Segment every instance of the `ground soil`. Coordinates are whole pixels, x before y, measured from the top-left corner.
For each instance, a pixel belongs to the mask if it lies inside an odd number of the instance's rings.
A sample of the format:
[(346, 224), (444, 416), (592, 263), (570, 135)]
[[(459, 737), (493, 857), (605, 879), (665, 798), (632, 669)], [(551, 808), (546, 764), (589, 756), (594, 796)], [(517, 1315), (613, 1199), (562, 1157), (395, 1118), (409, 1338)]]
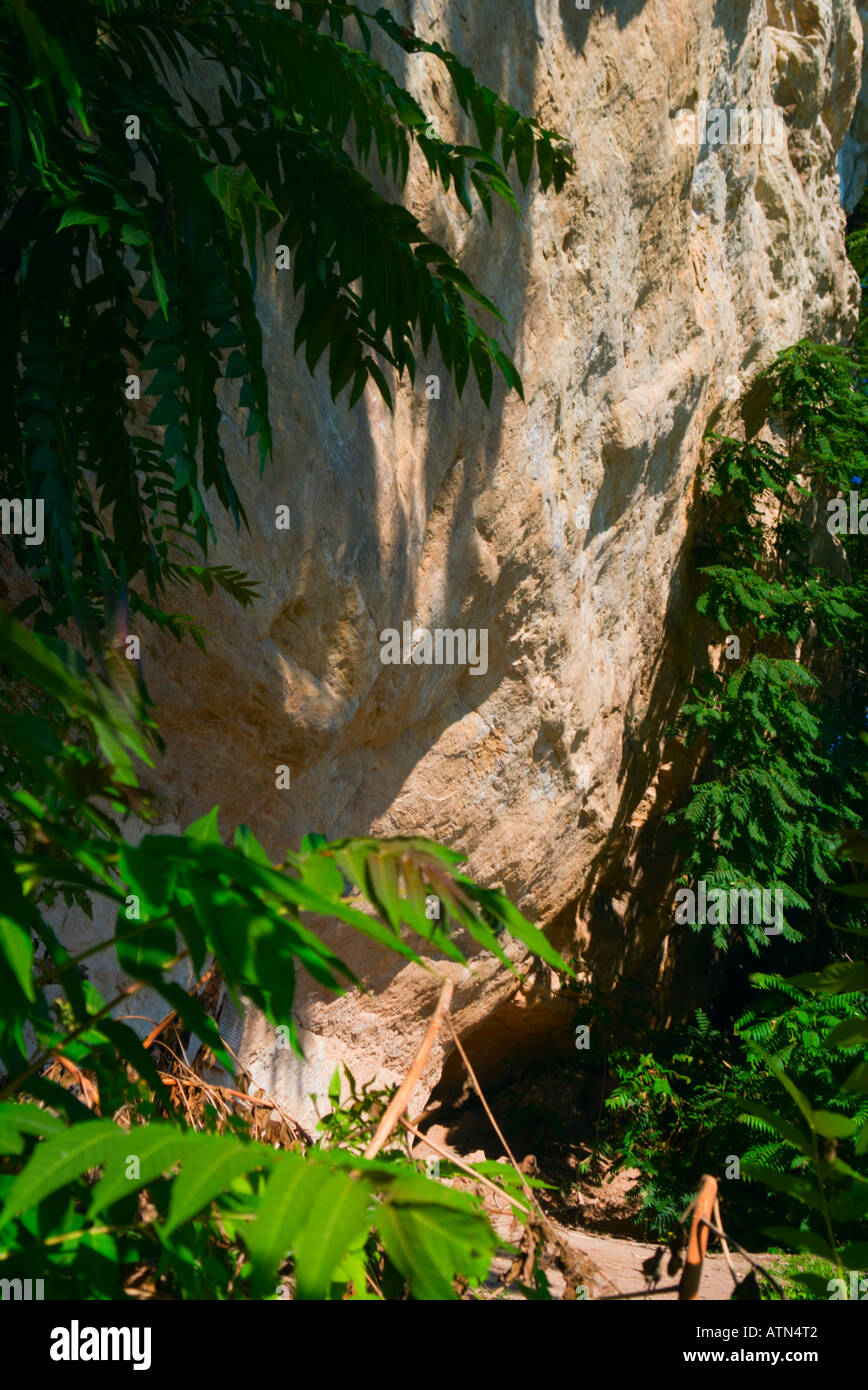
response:
[[(667, 1275), (665, 1256), (661, 1277), (655, 1286), (649, 1283), (642, 1266), (659, 1248), (643, 1239), (637, 1217), (638, 1196), (635, 1185), (638, 1174), (628, 1170), (596, 1184), (585, 1180), (558, 1194), (544, 1194), (542, 1201), (556, 1237), (576, 1256), (573, 1273), (576, 1283), (585, 1285), (589, 1299), (611, 1299), (621, 1294), (677, 1302), (679, 1274)], [(723, 1254), (713, 1239), (711, 1251), (705, 1257), (697, 1301), (729, 1300), (736, 1282)], [(453, 1179), (455, 1186), (476, 1190), (483, 1200), (495, 1230), (513, 1247), (521, 1246), (523, 1229), (508, 1205), (486, 1189), (475, 1186), (469, 1178)], [(548, 1251), (539, 1255), (554, 1299), (564, 1300), (567, 1282)], [(513, 1261), (511, 1256), (497, 1256), (487, 1288), (491, 1296), (517, 1296), (507, 1293), (502, 1283)], [(744, 1279), (752, 1268), (746, 1258), (730, 1250), (733, 1271), (738, 1280)], [(493, 1157), (507, 1160), (490, 1147), (461, 1154), (470, 1163)], [(434, 1125), (427, 1133), (434, 1141), (449, 1146), (448, 1130)], [(773, 1272), (778, 1257), (755, 1253), (754, 1257)], [(536, 1171), (535, 1159), (524, 1155), (521, 1167)]]

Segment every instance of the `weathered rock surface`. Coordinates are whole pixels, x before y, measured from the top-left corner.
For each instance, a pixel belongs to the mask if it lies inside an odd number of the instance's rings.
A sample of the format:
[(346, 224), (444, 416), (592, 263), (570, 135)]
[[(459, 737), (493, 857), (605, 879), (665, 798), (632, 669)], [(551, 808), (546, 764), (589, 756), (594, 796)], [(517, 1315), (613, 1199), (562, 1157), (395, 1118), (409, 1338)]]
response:
[(847, 213), (852, 212), (860, 199), (868, 170), (868, 104), (865, 99), (865, 94), (868, 89), (868, 45), (865, 41), (866, 28), (868, 28), (868, 6), (860, 3), (857, 8), (863, 31), (862, 70), (862, 87), (851, 125), (846, 135), (839, 154), (839, 167), (842, 191), (842, 202)]
[[(418, 170), (407, 193), (414, 208), (504, 311), (527, 403), (498, 391), (488, 413), (469, 386), (461, 402), (436, 360), (400, 389), (392, 417), (371, 388), (353, 411), (331, 403), (322, 371), (312, 382), (290, 348), (297, 311), (285, 276), (267, 270), (261, 296), (275, 436), (275, 460), (261, 480), (238, 414), (227, 402), (225, 432), (251, 524), (249, 535), (224, 526), (214, 560), (239, 565), (261, 584), (263, 599), (243, 616), (221, 597), (196, 605), (213, 634), (206, 654), (143, 634), (144, 666), (169, 750), (155, 780), (169, 823), (186, 824), (217, 801), (224, 830), (246, 821), (276, 856), (304, 834), (422, 833), (468, 853), (470, 872), (484, 884), (498, 884), (604, 987), (627, 974), (661, 988), (674, 979), (679, 956), (643, 826), (670, 794), (665, 772), (652, 784), (673, 692), (692, 662), (683, 560), (702, 433), (776, 351), (807, 335), (839, 340), (855, 323), (859, 284), (845, 257), (838, 159), (861, 84), (862, 26), (851, 0), (693, 0), (623, 0), (584, 12), (567, 0), (512, 7), (421, 0), (403, 11), (419, 33), (451, 47), (488, 84), (571, 139), (577, 170), (559, 197), (530, 186), (521, 223), (497, 208), (494, 227), (468, 217)], [(361, 1078), (392, 1083), (406, 1072), (437, 993), (434, 981), (332, 925), (331, 935), (369, 989), (334, 1002), (303, 982), (297, 1012), (309, 1062), (302, 1068), (261, 1020), (249, 1019), (243, 1054), (256, 1077), (307, 1124), (339, 1058)], [(457, 975), (455, 1019), (485, 1075), (496, 1076), (540, 1050), (570, 1045), (571, 1006), (561, 1003), (548, 971), (523, 967), (520, 983), (485, 957)], [(382, 665), (379, 633), (408, 620), (420, 626), (488, 630), (488, 667)], [(785, 125), (782, 144), (679, 144), (678, 111), (707, 108), (779, 109)], [(459, 129), (445, 76), (432, 59), (410, 58), (402, 79), (427, 102), (446, 132)], [(451, 1044), (444, 1033), (416, 1095), (422, 1102), (436, 1081)], [(850, 197), (862, 176), (861, 125), (847, 142)], [(275, 506), (291, 506), (291, 530), (275, 529)], [(276, 765), (290, 765), (291, 790), (275, 789)], [(440, 399), (426, 399), (425, 373), (440, 375)]]

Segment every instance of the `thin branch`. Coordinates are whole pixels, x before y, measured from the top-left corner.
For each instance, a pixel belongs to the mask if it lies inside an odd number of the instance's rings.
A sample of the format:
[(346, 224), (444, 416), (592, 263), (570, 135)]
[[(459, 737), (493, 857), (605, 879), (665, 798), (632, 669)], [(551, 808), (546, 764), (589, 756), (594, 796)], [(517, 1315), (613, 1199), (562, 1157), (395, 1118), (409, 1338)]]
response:
[[(160, 1034), (178, 1015), (177, 1009), (173, 1009), (153, 1029), (143, 1043), (143, 1048), (146, 1050), (150, 1048)], [(206, 972), (201, 979), (188, 993), (194, 997), (202, 987), (206, 984), (213, 974), (214, 966), (212, 965)]]
[(221, 1096), (229, 1096), (245, 1101), (253, 1108), (273, 1108), (272, 1100), (265, 1098), (254, 1098), (248, 1094), (229, 1087), (214, 1085), (205, 1081), (194, 1073), (188, 1077), (181, 1077), (165, 1072), (160, 1072), (161, 1078), (166, 1085), (179, 1087), (188, 1086), (193, 1086), (206, 1091), (212, 1091)]
[[(147, 986), (148, 981), (140, 980), (127, 987), (95, 1013), (88, 1016), (86, 1020), (56, 1043), (41, 1052), (27, 1068), (15, 1078), (9, 1082), (0, 1094), (0, 1102), (15, 1092), (25, 1081), (38, 1072), (56, 1055), (114, 1009), (127, 998)], [(185, 950), (164, 966), (168, 970), (189, 956), (189, 951)]]
[(732, 1278), (736, 1288), (740, 1282), (735, 1271), (732, 1261), (726, 1236), (723, 1232), (723, 1223), (721, 1217), (719, 1201), (719, 1197), (715, 1197), (713, 1212), (714, 1219), (719, 1229), (718, 1238)]
[[(733, 1237), (728, 1238), (741, 1256), (755, 1269), (765, 1276), (773, 1286), (783, 1301), (788, 1301), (782, 1288), (768, 1270), (751, 1256)], [(712, 1233), (720, 1239), (723, 1233), (713, 1225), (707, 1219), (703, 1218), (701, 1223), (707, 1226)]]
[(554, 1229), (527, 1182), (526, 1177), (516, 1160), (488, 1104), (472, 1066), (450, 1018), (448, 1021), (453, 1039), (465, 1065), (472, 1085), (478, 1096), (485, 1112), (495, 1131), (514, 1169), (519, 1176), (524, 1192), (554, 1235)]
[(387, 1107), (372, 1139), (364, 1152), (364, 1159), (373, 1159), (380, 1150), (409, 1103), (412, 1092), (420, 1077), (439, 1031), (450, 1007), (454, 988), (453, 981), (446, 979), (443, 984), (434, 1014), (408, 1073)]
[[(119, 1232), (130, 1233), (131, 1227), (126, 1225), (95, 1226), (54, 1235), (43, 1240), (27, 1244), (29, 1249), (33, 1246), (50, 1247), (71, 1240)], [(0, 1261), (7, 1259), (19, 1252), (14, 1249), (0, 1250)], [(142, 1230), (147, 1231), (148, 1227), (144, 1225), (137, 1233)]]
[(505, 1198), (514, 1206), (528, 1215), (532, 1214), (531, 1208), (527, 1207), (516, 1198), (509, 1195), (505, 1190), (489, 1179), (476, 1171), (473, 1167), (447, 1148), (424, 1134), (405, 1118), (401, 1118), (400, 1122), (408, 1131), (454, 1165), (472, 1177), (474, 1181), (486, 1186), (498, 1195)]

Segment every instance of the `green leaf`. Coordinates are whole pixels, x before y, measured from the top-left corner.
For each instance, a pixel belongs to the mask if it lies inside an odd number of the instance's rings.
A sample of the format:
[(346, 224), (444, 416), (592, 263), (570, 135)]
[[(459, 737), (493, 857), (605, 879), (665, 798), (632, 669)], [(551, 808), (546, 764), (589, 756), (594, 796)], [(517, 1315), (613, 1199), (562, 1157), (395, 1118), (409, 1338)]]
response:
[(165, 320), (169, 320), (168, 305), (168, 296), (165, 279), (155, 256), (152, 250), (151, 257), (151, 277), (154, 290)]
[(813, 1125), (817, 1132), (824, 1137), (832, 1139), (851, 1137), (858, 1128), (858, 1122), (842, 1114), (820, 1109), (813, 1111)]
[(835, 1264), (835, 1255), (824, 1239), (812, 1232), (784, 1225), (765, 1228), (764, 1232), (773, 1242), (789, 1245), (799, 1251), (808, 1252), (827, 1260), (831, 1263)]
[(742, 1168), (743, 1175), (775, 1190), (783, 1192), (818, 1211), (822, 1211), (822, 1200), (820, 1194), (806, 1179), (790, 1173), (783, 1173), (752, 1163), (743, 1163)]
[(845, 1268), (861, 1271), (868, 1269), (868, 1240), (848, 1245), (840, 1251), (841, 1261)]
[(370, 1202), (370, 1189), (365, 1181), (343, 1173), (333, 1173), (319, 1189), (308, 1210), (308, 1218), (295, 1241), (295, 1264), (297, 1280), (297, 1297), (302, 1300), (325, 1298), (338, 1265), (347, 1251), (371, 1225)]
[(122, 224), (121, 233), (121, 239), (126, 245), (137, 246), (150, 245), (150, 237), (146, 228), (131, 222), (126, 222)]
[(813, 1113), (810, 1104), (805, 1096), (786, 1074), (780, 1062), (756, 1043), (751, 1042), (749, 1046), (751, 1051), (755, 1053), (765, 1062), (771, 1072), (795, 1102), (798, 1106), (809, 1125), (813, 1130)]
[(758, 1103), (741, 1100), (740, 1105), (740, 1118), (744, 1115), (755, 1116), (763, 1121), (788, 1144), (805, 1154), (809, 1158), (813, 1158), (813, 1146), (810, 1136), (806, 1136), (794, 1125), (765, 1106)]
[(184, 417), (186, 408), (182, 400), (172, 392), (162, 396), (148, 417), (148, 424), (152, 427), (158, 427), (174, 423)]
[(868, 1018), (864, 1017), (846, 1019), (839, 1024), (823, 1039), (823, 1046), (829, 1048), (846, 1048), (868, 1041)]
[(868, 1062), (859, 1062), (849, 1074), (842, 1085), (842, 1090), (846, 1092), (856, 1092), (868, 1094)]
[(270, 858), (264, 848), (253, 833), (248, 825), (243, 824), (236, 827), (234, 835), (234, 844), (244, 856), (269, 869), (272, 867)]
[(266, 196), (249, 169), (217, 164), (204, 175), (205, 183), (220, 204), (230, 221), (237, 225), (241, 222), (240, 206), (248, 201), (279, 216), (279, 210), (271, 200)]
[(224, 375), (227, 379), (231, 379), (249, 375), (251, 369), (250, 362), (244, 354), (236, 349), (232, 351), (224, 369)]
[(259, 1202), (257, 1217), (251, 1224), (245, 1239), (254, 1270), (254, 1289), (272, 1288), (279, 1265), (293, 1249), (300, 1230), (309, 1217), (312, 1202), (329, 1178), (328, 1170), (295, 1154), (280, 1154), (268, 1180), (266, 1189)]
[(151, 1052), (145, 1049), (135, 1032), (127, 1025), (113, 1019), (103, 1019), (99, 1022), (99, 1032), (107, 1038), (121, 1058), (125, 1061), (150, 1085), (156, 1096), (167, 1109), (171, 1110), (171, 1099), (159, 1073)]
[(47, 1197), (91, 1168), (105, 1164), (127, 1139), (123, 1131), (109, 1121), (95, 1121), (79, 1124), (52, 1137), (37, 1146), (27, 1165), (14, 1181), (7, 1197), (0, 1220), (0, 1226), (29, 1208), (36, 1206)]
[[(87, 1219), (92, 1220), (120, 1198), (152, 1182), (184, 1158), (191, 1136), (168, 1124), (157, 1124), (132, 1128), (127, 1135), (127, 1143), (114, 1153), (104, 1167), (103, 1176), (95, 1187)], [(137, 1160), (138, 1172), (134, 1177), (129, 1172), (132, 1158)]]
[(190, 825), (185, 833), (188, 837), (205, 845), (222, 845), (218, 822), (219, 807), (215, 806), (204, 815)]
[(155, 373), (146, 390), (147, 395), (161, 396), (175, 391), (184, 384), (184, 379), (180, 372), (173, 365), (159, 368)]
[(389, 1258), (407, 1281), (414, 1298), (422, 1300), (452, 1301), (457, 1298), (453, 1281), (459, 1274), (476, 1283), (486, 1278), (497, 1241), (488, 1223), (482, 1216), (432, 1203), (418, 1206), (386, 1202), (378, 1213), (376, 1223), (379, 1234)]
[(63, 1121), (36, 1105), (12, 1102), (2, 1102), (0, 1106), (0, 1153), (19, 1154), (24, 1150), (23, 1135), (49, 1136), (61, 1133), (65, 1128)]
[(32, 1002), (36, 997), (35, 988), (32, 976), (32, 966), (34, 942), (30, 932), (11, 917), (2, 912), (0, 916), (0, 959), (4, 960), (12, 975), (17, 981), (25, 997)]
[(835, 961), (819, 972), (803, 974), (791, 978), (790, 983), (801, 989), (826, 993), (855, 992), (868, 989), (868, 962)]
[[(479, 903), (501, 921), (510, 934), (527, 946), (530, 951), (556, 970), (575, 978), (575, 972), (548, 941), (544, 934), (523, 917), (506, 896), (500, 893), (480, 888), (472, 884), (473, 895)], [(470, 880), (456, 875), (458, 883), (470, 884)]]
[[(91, 132), (83, 101), (83, 95), (79, 80), (72, 68), (62, 43), (44, 27), (42, 22), (31, 10), (25, 0), (11, 0), (11, 7), (27, 39), (29, 47), (36, 57), (38, 67), (44, 75), (44, 79), (50, 87), (51, 79), (55, 73), (61, 83), (86, 135), (90, 136)], [(53, 108), (53, 99), (50, 95), (50, 99)]]
[(71, 226), (84, 225), (95, 225), (100, 234), (107, 233), (109, 226), (109, 220), (104, 214), (81, 208), (72, 207), (66, 210), (63, 214), (57, 230), (59, 232)]
[(398, 883), (398, 868), (395, 856), (387, 851), (380, 854), (374, 853), (367, 858), (366, 867), (369, 875), (373, 901), (394, 931), (399, 932), (402, 920), (402, 905)]
[(270, 1166), (273, 1161), (273, 1151), (259, 1145), (241, 1144), (235, 1136), (198, 1134), (190, 1137), (194, 1142), (188, 1144), (181, 1173), (174, 1181), (168, 1218), (162, 1230), (166, 1237), (227, 1189), (233, 1180), (261, 1167)]

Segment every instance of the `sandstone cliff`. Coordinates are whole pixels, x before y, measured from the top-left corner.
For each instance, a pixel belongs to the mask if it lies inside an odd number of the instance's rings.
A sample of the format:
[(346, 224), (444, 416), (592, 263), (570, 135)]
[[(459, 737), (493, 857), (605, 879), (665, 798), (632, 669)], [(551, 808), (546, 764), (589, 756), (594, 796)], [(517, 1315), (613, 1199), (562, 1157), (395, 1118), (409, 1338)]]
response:
[[(461, 402), (435, 358), (398, 392), (394, 417), (371, 390), (350, 414), (291, 354), (296, 311), (286, 277), (269, 269), (260, 288), (275, 434), (275, 461), (262, 477), (231, 406), (223, 424), (252, 528), (239, 536), (225, 523), (214, 560), (239, 565), (261, 584), (263, 599), (244, 616), (218, 596), (196, 608), (213, 634), (206, 654), (143, 634), (143, 663), (169, 750), (153, 780), (168, 824), (185, 824), (217, 801), (224, 830), (246, 820), (275, 856), (310, 830), (337, 835), (422, 833), (466, 852), (476, 879), (501, 886), (602, 987), (630, 975), (665, 992), (677, 980), (678, 950), (657, 865), (654, 815), (672, 791), (660, 767), (662, 730), (695, 657), (685, 565), (695, 476), (705, 428), (732, 417), (732, 401), (777, 351), (805, 335), (841, 340), (854, 325), (859, 285), (845, 257), (839, 156), (856, 108), (862, 66), (862, 27), (852, 0), (627, 0), (581, 9), (570, 0), (501, 5), (420, 0), (402, 13), (418, 32), (454, 50), (485, 82), (571, 139), (577, 170), (559, 197), (529, 187), (521, 223), (498, 208), (494, 228), (467, 216), (420, 172), (407, 190), (415, 209), (504, 311), (527, 403), (497, 390), (489, 413), (469, 386)], [(248, 1019), (243, 1054), (254, 1075), (306, 1123), (340, 1057), (362, 1078), (393, 1082), (407, 1070), (436, 990), (430, 978), (332, 926), (333, 938), (369, 989), (333, 1002), (303, 981), (297, 1013), (308, 1061), (302, 1067), (259, 1019)], [(455, 1019), (490, 1077), (541, 1051), (569, 1045), (571, 1012), (546, 970), (516, 980), (485, 959), (457, 976)], [(379, 633), (409, 621), (421, 627), (487, 630), (487, 668), (381, 663)], [(709, 110), (777, 112), (784, 138), (750, 143), (684, 140)], [(431, 59), (412, 58), (401, 75), (448, 131), (460, 130), (445, 79)], [(861, 112), (840, 161), (851, 205), (864, 176)], [(438, 1080), (450, 1043), (435, 1050), (417, 1100)], [(275, 529), (276, 506), (290, 506), (290, 530)], [(276, 765), (292, 769), (289, 790), (275, 788)]]

